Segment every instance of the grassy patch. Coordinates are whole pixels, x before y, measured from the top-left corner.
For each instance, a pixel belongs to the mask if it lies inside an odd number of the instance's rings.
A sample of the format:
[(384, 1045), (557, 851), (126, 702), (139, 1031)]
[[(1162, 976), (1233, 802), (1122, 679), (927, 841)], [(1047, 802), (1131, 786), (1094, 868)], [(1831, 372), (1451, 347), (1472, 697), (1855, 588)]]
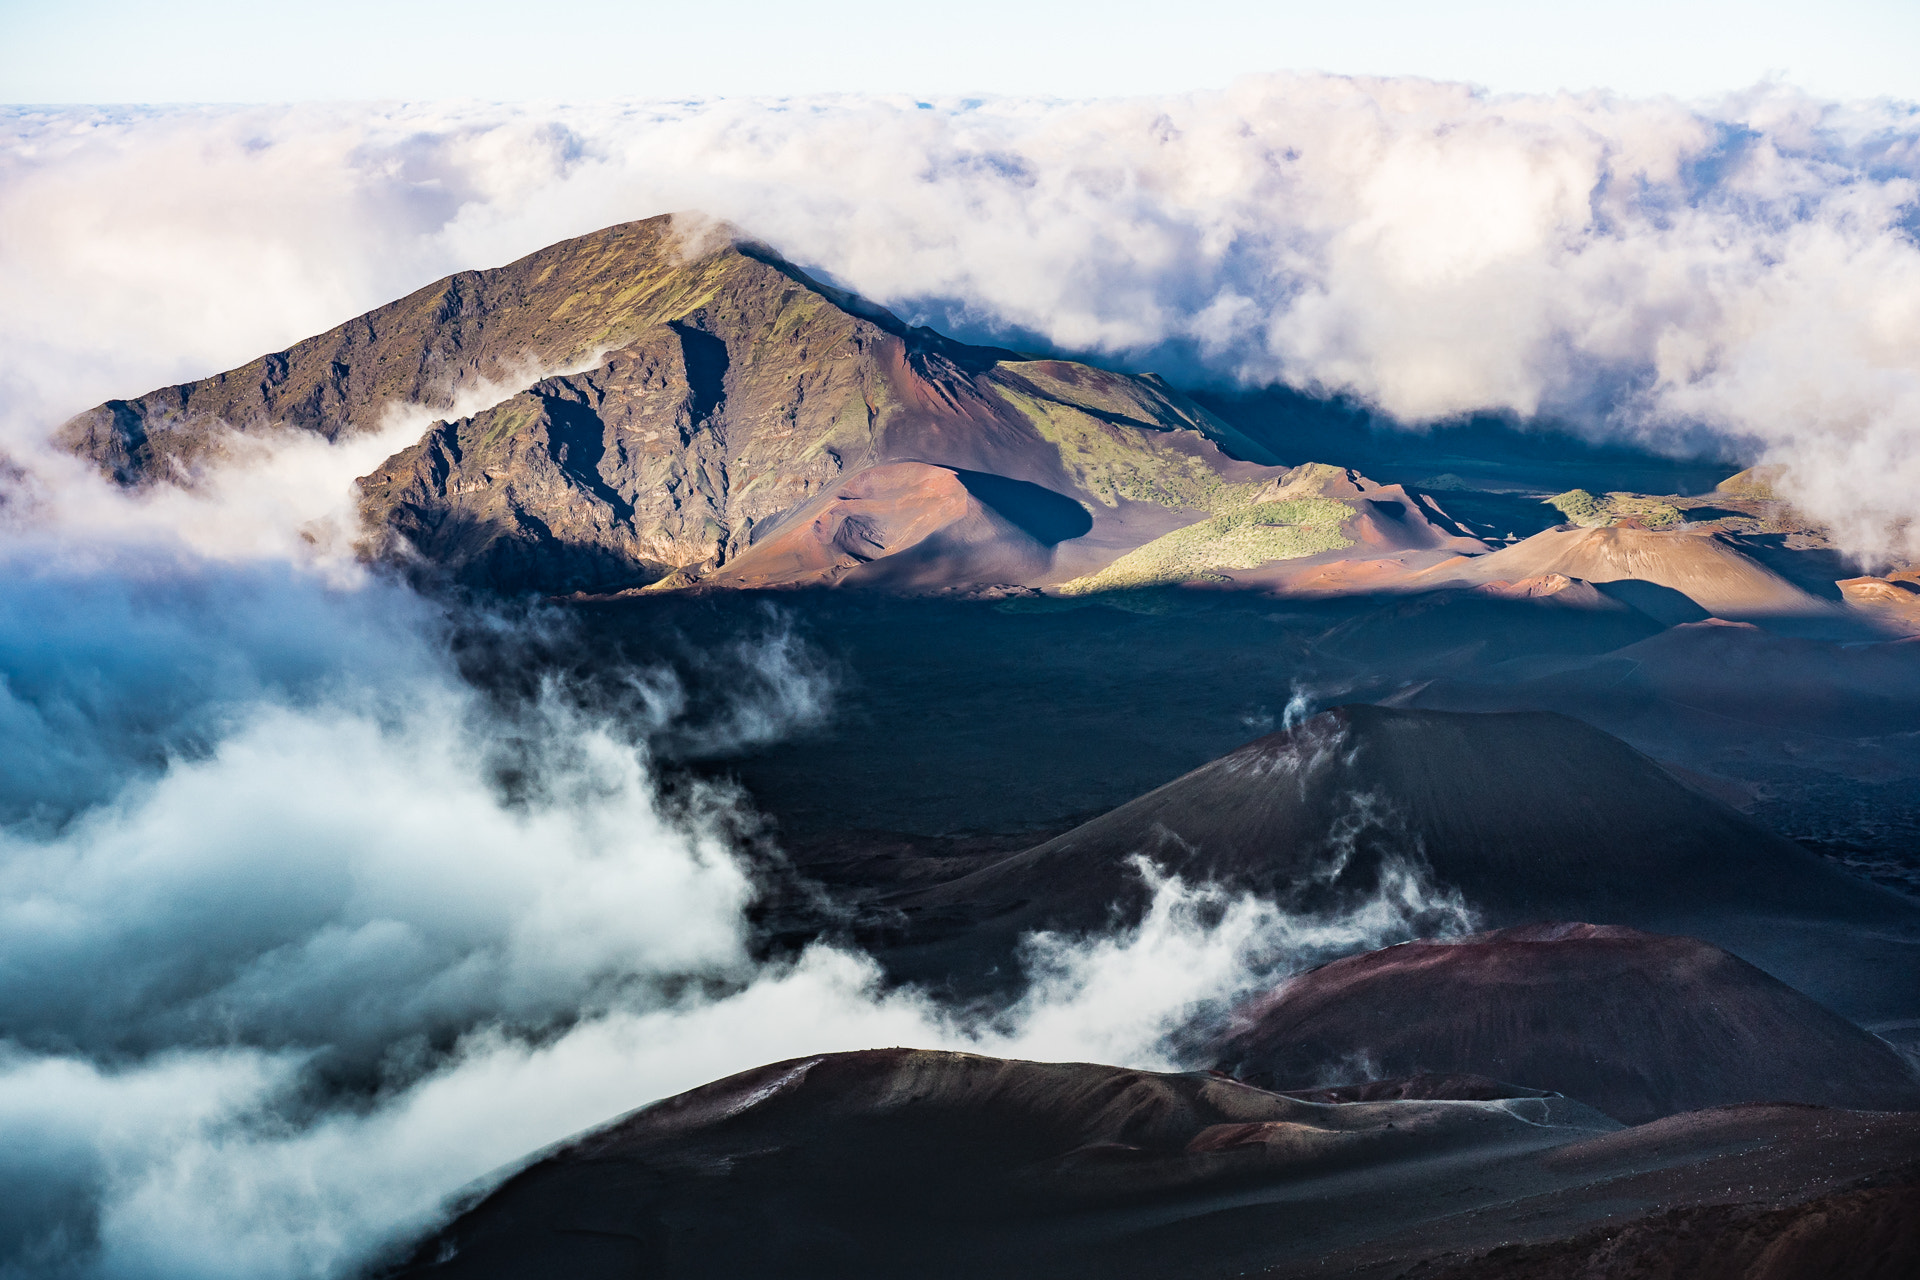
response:
[(523, 431), (540, 416), (543, 406), (537, 397), (522, 393), (471, 419), (473, 429), (478, 430), (478, 448), (487, 451), (494, 450), (515, 435)]
[(1098, 572), (1072, 580), (1058, 589), (1068, 596), (1219, 579), (1221, 570), (1250, 569), (1271, 561), (1298, 558), (1354, 545), (1340, 528), (1353, 513), (1349, 505), (1322, 497), (1253, 504), (1242, 501), (1206, 520), (1169, 533), (1130, 552)]
[[(1148, 502), (1169, 507), (1216, 509), (1225, 490), (1238, 487), (1224, 484), (1203, 459), (1157, 443), (1151, 431), (1111, 424), (1066, 403), (1030, 396), (1002, 382), (995, 387), (998, 394), (1026, 417), (1040, 436), (1057, 447), (1064, 467), (1079, 487), (1110, 508), (1122, 501)], [(1184, 421), (1165, 424), (1167, 430), (1193, 430)]]
[(1612, 492), (1600, 498), (1583, 489), (1576, 489), (1544, 500), (1546, 504), (1559, 509), (1569, 522), (1585, 527), (1604, 527), (1630, 517), (1653, 529), (1676, 527), (1684, 522), (1684, 515), (1678, 508), (1662, 499), (1624, 492)]

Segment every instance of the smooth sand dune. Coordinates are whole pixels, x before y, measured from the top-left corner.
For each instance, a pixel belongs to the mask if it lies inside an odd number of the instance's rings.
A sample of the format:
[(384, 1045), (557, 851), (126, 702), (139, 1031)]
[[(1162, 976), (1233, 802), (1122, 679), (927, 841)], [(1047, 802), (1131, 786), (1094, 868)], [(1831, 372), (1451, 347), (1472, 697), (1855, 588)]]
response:
[(1563, 607), (1600, 610), (1616, 610), (1628, 607), (1600, 593), (1591, 582), (1573, 578), (1557, 572), (1537, 575), (1512, 580), (1495, 579), (1481, 583), (1475, 590), (1490, 597), (1500, 599), (1540, 601)]
[(1835, 607), (1787, 581), (1718, 535), (1614, 526), (1598, 528), (1562, 527), (1546, 530), (1518, 543), (1486, 555), (1435, 566), (1412, 580), (1417, 584), (1513, 582), (1552, 574), (1593, 583), (1642, 582), (1680, 593), (1710, 615), (1733, 618), (1830, 614)]
[(1735, 1205), (1773, 1212), (1896, 1174), (1920, 1144), (1920, 1115), (1865, 1114), (1804, 1107), (1743, 1107), (1694, 1112), (1629, 1130), (1570, 1100), (1303, 1102), (1217, 1078), (899, 1049), (825, 1055), (764, 1066), (649, 1107), (542, 1154), (423, 1242), (391, 1274), (449, 1280), (501, 1277), (1059, 1277), (1394, 1276), (1514, 1247), (1568, 1241), (1599, 1225)]
[(1864, 576), (1835, 581), (1846, 602), (1883, 624), (1890, 630), (1911, 635), (1920, 633), (1920, 572), (1909, 570), (1884, 577)]
[(1414, 942), (1333, 962), (1298, 977), (1242, 1010), (1219, 1050), (1222, 1069), (1265, 1087), (1286, 1089), (1313, 1083), (1363, 1057), (1389, 1078), (1416, 1072), (1473, 1073), (1562, 1093), (1633, 1125), (1686, 1110), (1750, 1101), (1790, 1101), (1872, 1110), (1920, 1109), (1920, 1076), (1890, 1045), (1729, 953), (1694, 939), (1584, 923), (1517, 927), (1448, 942)]

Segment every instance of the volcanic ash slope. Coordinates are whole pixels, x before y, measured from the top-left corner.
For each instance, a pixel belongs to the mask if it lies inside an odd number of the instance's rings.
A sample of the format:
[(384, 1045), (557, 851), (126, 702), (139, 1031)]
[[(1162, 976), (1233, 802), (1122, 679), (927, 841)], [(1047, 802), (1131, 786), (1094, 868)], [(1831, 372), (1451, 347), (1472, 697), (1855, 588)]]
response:
[(1289, 981), (1243, 1010), (1219, 1051), (1221, 1067), (1264, 1088), (1285, 1088), (1321, 1081), (1363, 1061), (1385, 1078), (1417, 1073), (1475, 1073), (1564, 1094), (1632, 1125), (1687, 1110), (1742, 1102), (1787, 1101), (1869, 1110), (1920, 1110), (1920, 1076), (1892, 1047), (1765, 973), (1714, 946), (1692, 939), (1589, 924), (1521, 926), (1450, 941), (1409, 943), (1333, 962)]
[(901, 945), (887, 954), (903, 973), (938, 980), (1002, 964), (1020, 933), (1039, 929), (1091, 931), (1140, 915), (1150, 895), (1135, 859), (1145, 858), (1191, 885), (1209, 882), (1255, 893), (1296, 911), (1346, 909), (1380, 889), (1397, 869), (1459, 892), (1489, 925), (1581, 918), (1700, 936), (1729, 949), (1834, 1008), (1863, 1021), (1920, 1014), (1920, 904), (1854, 878), (1676, 777), (1617, 738), (1571, 718), (1547, 712), (1461, 713), (1349, 705), (1249, 744), (1051, 840), (938, 886), (903, 893), (894, 903), (909, 922)]
[(1600, 584), (1635, 584), (1622, 589), (1626, 602), (1668, 622), (1690, 621), (1702, 615), (1687, 613), (1688, 602), (1704, 614), (1726, 618), (1821, 617), (1835, 613), (1837, 607), (1810, 594), (1748, 556), (1721, 534), (1655, 530), (1616, 525), (1596, 528), (1564, 527), (1545, 530), (1520, 542), (1485, 555), (1439, 565), (1425, 571), (1418, 579), (1438, 585), (1454, 582), (1480, 584), (1533, 581), (1554, 577)]
[(1291, 1099), (1225, 1080), (1085, 1064), (1010, 1061), (956, 1053), (894, 1049), (824, 1055), (760, 1067), (644, 1109), (544, 1155), (419, 1247), (399, 1275), (453, 1279), (517, 1276), (918, 1276), (1148, 1274), (1111, 1247), (1137, 1214), (1217, 1195), (1269, 1183), (1311, 1183), (1367, 1170), (1418, 1169), (1439, 1156), (1536, 1151), (1615, 1130), (1617, 1125), (1585, 1107), (1556, 1098), (1323, 1105)]
[[(397, 1274), (421, 1280), (490, 1280), (494, 1277), (1047, 1277), (1393, 1276), (1523, 1246), (1583, 1248), (1584, 1231), (1628, 1227), (1651, 1264), (1721, 1247), (1712, 1229), (1675, 1241), (1661, 1214), (1735, 1215), (1739, 1246), (1784, 1235), (1848, 1258), (1847, 1241), (1821, 1233), (1821, 1208), (1899, 1175), (1920, 1142), (1920, 1116), (1767, 1105), (1690, 1112), (1630, 1130), (1562, 1097), (1313, 1104), (1200, 1073), (1173, 1075), (1086, 1064), (1007, 1061), (964, 1054), (897, 1049), (823, 1055), (764, 1066), (648, 1107), (541, 1154), (412, 1250)], [(1883, 1254), (1905, 1267), (1920, 1257), (1912, 1242)], [(1844, 1201), (1850, 1224), (1886, 1208)], [(1799, 1280), (1809, 1272), (1768, 1272), (1769, 1280)]]

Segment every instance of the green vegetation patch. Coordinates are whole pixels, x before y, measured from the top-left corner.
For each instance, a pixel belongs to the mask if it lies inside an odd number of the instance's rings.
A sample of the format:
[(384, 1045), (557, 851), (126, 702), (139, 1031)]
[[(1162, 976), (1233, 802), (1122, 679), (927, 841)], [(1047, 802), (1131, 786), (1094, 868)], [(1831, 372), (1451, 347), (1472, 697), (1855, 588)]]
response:
[[(1081, 416), (1113, 432), (1132, 422), (1136, 431), (1186, 431), (1209, 440), (1236, 457), (1268, 465), (1277, 462), (1266, 449), (1201, 406), (1184, 398), (1151, 375), (1138, 379), (1066, 361), (1004, 361), (996, 369), (1009, 376), (994, 378), (996, 388), (1034, 423), (1048, 439), (1060, 445), (1067, 461), (1068, 444), (1048, 432), (1050, 428), (1083, 437), (1087, 427), (1058, 412)], [(1151, 496), (1136, 500), (1159, 501)], [(1116, 421), (1101, 421), (1103, 414)]]
[[(996, 388), (999, 395), (1027, 418), (1039, 436), (1058, 447), (1063, 465), (1077, 485), (1107, 507), (1117, 507), (1121, 500), (1153, 503), (1173, 508), (1216, 509), (1225, 490), (1230, 489), (1201, 458), (1162, 444), (1150, 432), (1134, 427), (1113, 425), (1071, 405), (1026, 394), (1002, 382)], [(1168, 430), (1192, 430), (1183, 422), (1166, 424)]]
[(1220, 579), (1220, 570), (1251, 569), (1272, 561), (1293, 559), (1354, 545), (1341, 528), (1354, 512), (1347, 504), (1321, 497), (1264, 503), (1240, 503), (1204, 521), (1169, 533), (1127, 553), (1105, 568), (1062, 585), (1059, 590), (1062, 595), (1078, 595)]
[(1557, 508), (1570, 523), (1586, 527), (1606, 527), (1630, 517), (1653, 529), (1675, 527), (1685, 522), (1684, 514), (1665, 499), (1623, 492), (1609, 492), (1603, 499), (1583, 489), (1575, 489), (1544, 500), (1546, 504)]
[(1777, 465), (1759, 465), (1739, 472), (1716, 485), (1716, 492), (1731, 496), (1769, 500), (1777, 498), (1776, 487), (1784, 475), (1784, 467)]
[(494, 449), (532, 424), (542, 413), (543, 405), (537, 397), (522, 392), (494, 408), (483, 412), (471, 420), (472, 427), (478, 431), (478, 447), (485, 451)]

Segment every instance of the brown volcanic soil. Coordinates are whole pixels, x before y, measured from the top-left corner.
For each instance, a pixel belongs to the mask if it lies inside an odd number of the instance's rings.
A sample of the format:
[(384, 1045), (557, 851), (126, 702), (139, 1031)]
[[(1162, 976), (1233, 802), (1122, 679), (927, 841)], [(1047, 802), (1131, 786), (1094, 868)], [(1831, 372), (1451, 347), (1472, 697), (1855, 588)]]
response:
[[(1710, 615), (1732, 618), (1818, 616), (1833, 612), (1833, 606), (1808, 593), (1755, 560), (1718, 535), (1615, 526), (1598, 528), (1561, 527), (1547, 530), (1487, 555), (1435, 567), (1421, 576), (1433, 582), (1489, 583), (1558, 575), (1591, 583), (1636, 582), (1675, 593)], [(1670, 622), (1688, 620), (1683, 616), (1662, 616), (1657, 599), (1626, 600)]]
[(1506, 1246), (1578, 1240), (1601, 1225), (1732, 1206), (1739, 1222), (1895, 1179), (1920, 1150), (1920, 1117), (1776, 1106), (1699, 1111), (1625, 1131), (1562, 1099), (1303, 1103), (1216, 1078), (895, 1049), (828, 1055), (766, 1066), (662, 1102), (544, 1153), (415, 1249), (401, 1276), (874, 1276), (1221, 1277), (1238, 1274), (1380, 1276), (1421, 1273)]
[(1425, 1280), (1596, 1280), (1629, 1275), (1647, 1280), (1908, 1280), (1920, 1272), (1920, 1184), (1874, 1187), (1828, 1195), (1782, 1209), (1750, 1205), (1716, 1205), (1678, 1209), (1552, 1243), (1498, 1248), (1460, 1265), (1416, 1272)]
[(1586, 924), (1522, 926), (1449, 942), (1414, 942), (1333, 962), (1289, 981), (1241, 1011), (1218, 1052), (1223, 1070), (1267, 1088), (1291, 1089), (1346, 1070), (1363, 1057), (1387, 1077), (1419, 1072), (1476, 1073), (1565, 1094), (1632, 1125), (1683, 1111), (1740, 1102), (1784, 1100), (1867, 1110), (1920, 1109), (1920, 1075), (1889, 1045), (1734, 956), (1697, 940)]
[(1824, 1002), (1864, 1020), (1920, 1007), (1920, 905), (1847, 876), (1724, 804), (1686, 786), (1624, 742), (1553, 713), (1453, 714), (1351, 705), (1253, 742), (1063, 835), (947, 883), (897, 898), (911, 927), (887, 956), (900, 972), (924, 979), (956, 978), (1002, 960), (1021, 930), (1107, 928), (1113, 904), (1137, 914), (1149, 895), (1132, 859), (1143, 855), (1191, 883), (1210, 881), (1259, 893), (1297, 910), (1340, 906), (1376, 890), (1384, 867), (1421, 862), (1496, 925), (1581, 916), (1700, 936), (1727, 947)]
[(703, 580), (702, 586), (737, 588), (882, 581), (909, 588), (1001, 582), (1020, 583), (1045, 574), (1052, 563), (1051, 548), (974, 496), (958, 471), (916, 462), (895, 462), (865, 469), (780, 522), (779, 529)]
[[(1843, 1275), (1910, 1276), (1915, 1249), (1897, 1214), (1907, 1198), (1859, 1194), (1873, 1189), (1911, 1187), (1920, 1171), (1920, 1114), (1862, 1113), (1775, 1104), (1720, 1108), (1688, 1113), (1530, 1156), (1487, 1164), (1467, 1175), (1465, 1185), (1432, 1190), (1404, 1202), (1411, 1224), (1356, 1246), (1339, 1246), (1318, 1258), (1273, 1268), (1270, 1274), (1372, 1277), (1489, 1276), (1690, 1278), (1698, 1265), (1747, 1280), (1814, 1280)], [(1819, 1248), (1837, 1236), (1832, 1215), (1844, 1215), (1853, 1222), (1848, 1246)], [(1453, 1197), (1478, 1201), (1457, 1212), (1430, 1215), (1427, 1207)], [(1832, 1269), (1851, 1254), (1864, 1264), (1858, 1273)]]
[(1608, 1131), (1612, 1123), (1564, 1099), (1374, 1102), (1335, 1106), (1295, 1100), (1206, 1075), (1170, 1075), (1094, 1065), (1008, 1061), (951, 1053), (892, 1048), (775, 1063), (656, 1104), (545, 1154), (416, 1250), (406, 1276), (609, 1275), (970, 1275), (987, 1265), (1046, 1275), (1107, 1236), (1134, 1205), (1177, 1202), (1268, 1183), (1347, 1177), (1370, 1169), (1411, 1168), (1449, 1157), (1534, 1151)]

